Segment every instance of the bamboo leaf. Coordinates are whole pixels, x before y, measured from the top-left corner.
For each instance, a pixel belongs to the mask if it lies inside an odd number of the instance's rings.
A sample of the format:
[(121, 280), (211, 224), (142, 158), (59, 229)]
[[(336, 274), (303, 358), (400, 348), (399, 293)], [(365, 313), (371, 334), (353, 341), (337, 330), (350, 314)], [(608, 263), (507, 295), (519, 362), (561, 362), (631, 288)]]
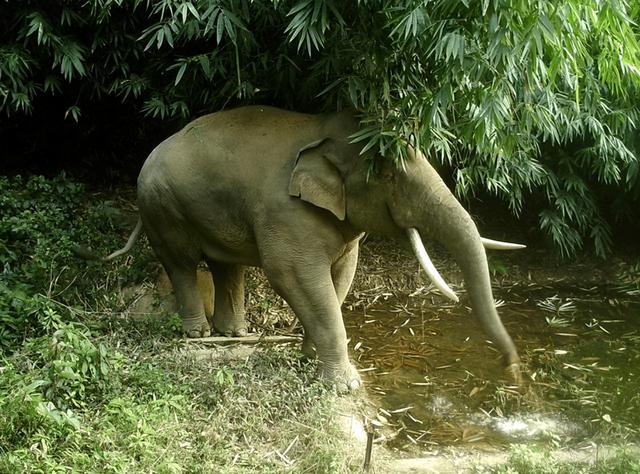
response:
[(188, 63), (187, 62), (183, 62), (180, 66), (176, 75), (175, 83), (173, 83), (177, 86), (181, 80), (187, 68)]

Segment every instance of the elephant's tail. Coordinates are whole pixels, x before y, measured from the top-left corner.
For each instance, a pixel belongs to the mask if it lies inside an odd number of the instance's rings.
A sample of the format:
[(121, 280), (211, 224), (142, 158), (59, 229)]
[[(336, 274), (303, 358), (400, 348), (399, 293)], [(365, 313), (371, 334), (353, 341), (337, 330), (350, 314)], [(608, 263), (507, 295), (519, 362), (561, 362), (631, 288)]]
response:
[(72, 250), (78, 257), (91, 260), (99, 260), (104, 262), (109, 261), (122, 255), (130, 251), (142, 232), (143, 227), (141, 218), (139, 216), (136, 226), (130, 235), (128, 240), (124, 247), (111, 253), (105, 257), (101, 257), (92, 252), (88, 249), (80, 246), (75, 246)]

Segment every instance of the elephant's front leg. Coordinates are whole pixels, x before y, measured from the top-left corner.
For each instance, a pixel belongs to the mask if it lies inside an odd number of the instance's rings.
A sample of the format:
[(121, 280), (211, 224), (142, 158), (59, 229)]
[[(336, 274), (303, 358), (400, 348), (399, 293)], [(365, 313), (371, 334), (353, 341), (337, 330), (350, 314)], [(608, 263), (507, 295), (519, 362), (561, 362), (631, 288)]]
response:
[(343, 392), (358, 389), (361, 385), (361, 379), (356, 369), (349, 361), (347, 349), (347, 338), (338, 299), (331, 276), (331, 269), (329, 265), (319, 265), (306, 261), (287, 266), (280, 262), (274, 267), (265, 265), (265, 272), (274, 289), (286, 300), (302, 323), (306, 334), (311, 340), (316, 349), (316, 354), (320, 364), (320, 376), (336, 385), (339, 391)]
[(245, 318), (244, 267), (237, 265), (221, 263), (207, 259), (207, 263), (212, 274), (215, 291), (215, 297), (213, 319), (212, 324), (215, 331), (226, 336), (247, 336), (247, 326)]
[[(344, 251), (331, 267), (331, 275), (335, 292), (341, 307), (351, 287), (357, 266), (360, 236), (359, 237), (346, 244)], [(302, 352), (307, 356), (311, 358), (315, 357), (315, 348), (312, 340), (309, 334), (305, 332), (305, 334), (302, 345)]]

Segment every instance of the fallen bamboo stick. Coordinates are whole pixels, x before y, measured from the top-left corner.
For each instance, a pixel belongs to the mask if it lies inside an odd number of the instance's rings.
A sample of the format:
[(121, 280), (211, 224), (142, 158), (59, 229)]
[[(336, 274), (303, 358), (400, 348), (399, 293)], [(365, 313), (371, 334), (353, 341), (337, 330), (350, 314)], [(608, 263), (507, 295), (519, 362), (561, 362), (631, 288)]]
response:
[(267, 336), (259, 335), (248, 335), (250, 336), (239, 337), (215, 336), (200, 338), (184, 339), (190, 343), (215, 344), (225, 345), (230, 344), (255, 344), (263, 342), (270, 343), (300, 342), (302, 338), (301, 336), (285, 335)]

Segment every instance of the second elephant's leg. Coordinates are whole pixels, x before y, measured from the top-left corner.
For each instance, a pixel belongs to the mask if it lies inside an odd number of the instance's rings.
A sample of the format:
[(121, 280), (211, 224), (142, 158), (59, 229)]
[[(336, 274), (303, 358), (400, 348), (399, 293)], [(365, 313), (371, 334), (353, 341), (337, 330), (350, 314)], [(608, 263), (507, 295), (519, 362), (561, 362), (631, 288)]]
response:
[(332, 278), (336, 294), (341, 305), (342, 305), (351, 287), (355, 273), (358, 260), (359, 238), (348, 243), (343, 253), (333, 265), (331, 270)]
[(228, 264), (207, 260), (207, 262), (212, 274), (215, 294), (213, 318), (213, 329), (217, 332), (226, 336), (247, 336), (247, 324), (245, 318), (244, 267), (239, 265)]

